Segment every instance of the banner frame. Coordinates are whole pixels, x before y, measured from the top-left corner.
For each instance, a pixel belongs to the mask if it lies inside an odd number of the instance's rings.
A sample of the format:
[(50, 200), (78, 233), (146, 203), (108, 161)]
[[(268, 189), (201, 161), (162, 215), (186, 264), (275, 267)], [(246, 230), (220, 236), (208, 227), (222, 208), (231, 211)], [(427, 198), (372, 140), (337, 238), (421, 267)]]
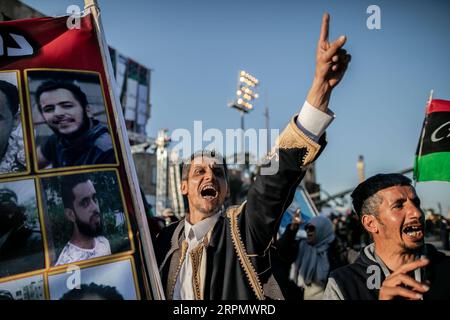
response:
[(141, 239), (144, 258), (147, 273), (151, 278), (149, 282), (152, 290), (152, 299), (164, 301), (165, 297), (153, 248), (150, 232), (146, 218), (144, 205), (141, 196), (140, 188), (134, 162), (132, 158), (131, 149), (128, 143), (129, 139), (126, 129), (124, 117), (121, 108), (119, 113), (118, 106), (121, 106), (120, 99), (117, 95), (116, 84), (112, 79), (113, 71), (110, 56), (105, 54), (105, 49), (107, 47), (100, 15), (100, 10), (96, 0), (84, 0), (86, 11), (90, 11), (95, 22), (94, 27), (97, 37), (107, 82), (113, 112), (116, 119), (119, 139), (122, 140), (119, 146), (124, 156), (124, 167), (127, 174), (127, 179), (131, 189), (132, 203), (135, 210), (135, 215)]

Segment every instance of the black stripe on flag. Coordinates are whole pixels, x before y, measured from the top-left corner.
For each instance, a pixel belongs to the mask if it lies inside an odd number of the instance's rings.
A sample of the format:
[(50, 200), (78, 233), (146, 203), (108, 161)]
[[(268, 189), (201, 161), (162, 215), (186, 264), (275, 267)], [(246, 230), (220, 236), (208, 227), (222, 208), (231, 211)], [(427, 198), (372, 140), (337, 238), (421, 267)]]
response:
[(450, 112), (434, 112), (429, 114), (426, 120), (425, 126), (425, 130), (424, 139), (423, 139), (421, 156), (437, 152), (450, 152)]

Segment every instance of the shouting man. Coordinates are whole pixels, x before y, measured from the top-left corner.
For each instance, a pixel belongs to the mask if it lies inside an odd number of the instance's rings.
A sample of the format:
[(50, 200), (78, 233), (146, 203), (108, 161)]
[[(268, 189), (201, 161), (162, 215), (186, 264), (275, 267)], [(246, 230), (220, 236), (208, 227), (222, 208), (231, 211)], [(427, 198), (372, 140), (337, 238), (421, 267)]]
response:
[(280, 136), (274, 149), (267, 158), (262, 170), (277, 167), (277, 171), (270, 175), (259, 175), (250, 188), (247, 199), (241, 206), (224, 208), (223, 204), (229, 192), (227, 167), (223, 158), (213, 151), (205, 151), (194, 153), (183, 165), (181, 192), (188, 198), (189, 210), (185, 219), (170, 225), (159, 234), (155, 248), (167, 299), (248, 299), (283, 298), (280, 289), (273, 276), (270, 265), (269, 250), (283, 214), (293, 199), (294, 193), (305, 173), (305, 166), (313, 162), (321, 151), (325, 143), (324, 130), (334, 117), (328, 109), (328, 103), (332, 91), (342, 78), (351, 58), (342, 47), (347, 39), (343, 36), (333, 42), (328, 42), (328, 32), (329, 16), (325, 13), (322, 23), (322, 28), (316, 56), (316, 71), (313, 83), (300, 114), (293, 117), (288, 126)]
[(331, 273), (323, 299), (340, 300), (372, 300), (411, 299), (415, 300), (426, 299), (444, 299), (450, 297), (450, 258), (438, 251), (432, 245), (424, 243), (424, 215), (420, 207), (420, 201), (409, 179), (399, 174), (378, 174), (359, 184), (352, 194), (354, 210), (358, 215), (363, 226), (373, 239), (373, 243), (365, 247), (356, 261)]
[(55, 265), (69, 264), (74, 262), (112, 254), (109, 242), (105, 237), (101, 236), (103, 230), (102, 217), (100, 211), (95, 188), (91, 180), (86, 175), (80, 174), (75, 175), (63, 176), (62, 183), (62, 198), (64, 206), (64, 211), (66, 219), (72, 223), (73, 227), (72, 235), (69, 241), (63, 249)]
[(90, 109), (86, 95), (79, 87), (71, 82), (50, 80), (43, 83), (37, 88), (36, 95), (36, 100), (38, 108), (47, 124), (54, 133), (48, 139), (43, 145), (38, 147), (37, 151), (39, 168), (44, 168), (51, 164), (53, 168), (72, 166), (77, 166), (99, 164), (108, 164), (116, 162), (112, 141), (108, 131), (108, 128), (97, 120), (89, 117)]

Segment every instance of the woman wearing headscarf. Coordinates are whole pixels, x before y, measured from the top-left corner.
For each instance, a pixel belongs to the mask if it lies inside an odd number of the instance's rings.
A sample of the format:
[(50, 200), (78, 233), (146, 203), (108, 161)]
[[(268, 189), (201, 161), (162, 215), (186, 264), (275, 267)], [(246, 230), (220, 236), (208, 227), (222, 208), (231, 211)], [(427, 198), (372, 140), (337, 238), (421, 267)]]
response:
[[(303, 300), (321, 300), (324, 290), (326, 286), (329, 273), (336, 268), (347, 264), (345, 251), (339, 243), (335, 236), (332, 223), (328, 218), (321, 216), (316, 216), (310, 219), (305, 228), (307, 235), (306, 239), (295, 240), (295, 236), (298, 230), (301, 221), (296, 214), (292, 223), (287, 227), (285, 232), (277, 243), (277, 247), (279, 255), (286, 263), (291, 264), (289, 276), (290, 280), (303, 290)], [(297, 299), (300, 297), (285, 297), (288, 299)]]

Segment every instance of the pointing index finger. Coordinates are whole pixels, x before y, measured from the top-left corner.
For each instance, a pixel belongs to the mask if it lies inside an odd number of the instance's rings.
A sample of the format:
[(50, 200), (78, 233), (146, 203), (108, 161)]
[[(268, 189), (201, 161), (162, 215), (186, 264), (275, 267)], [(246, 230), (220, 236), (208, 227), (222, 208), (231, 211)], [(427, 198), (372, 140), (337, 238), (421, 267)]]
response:
[(320, 42), (324, 42), (328, 41), (329, 25), (329, 23), (330, 17), (328, 13), (324, 13), (322, 20), (321, 31), (320, 37), (319, 40)]
[(399, 268), (398, 273), (407, 273), (416, 269), (419, 268), (423, 267), (429, 264), (430, 261), (427, 259), (420, 259), (413, 262), (404, 264), (403, 266)]

